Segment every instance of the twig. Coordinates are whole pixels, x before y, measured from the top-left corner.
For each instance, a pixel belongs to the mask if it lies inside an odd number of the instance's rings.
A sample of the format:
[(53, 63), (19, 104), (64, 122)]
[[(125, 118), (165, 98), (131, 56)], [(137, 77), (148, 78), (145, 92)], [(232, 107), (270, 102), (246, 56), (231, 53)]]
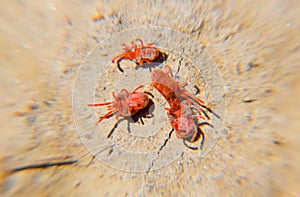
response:
[(77, 160), (70, 160), (68, 161), (51, 162), (50, 162), (34, 164), (27, 165), (15, 168), (11, 170), (11, 173), (14, 173), (20, 171), (31, 169), (44, 168), (52, 167), (52, 166), (69, 165), (73, 164), (79, 161)]

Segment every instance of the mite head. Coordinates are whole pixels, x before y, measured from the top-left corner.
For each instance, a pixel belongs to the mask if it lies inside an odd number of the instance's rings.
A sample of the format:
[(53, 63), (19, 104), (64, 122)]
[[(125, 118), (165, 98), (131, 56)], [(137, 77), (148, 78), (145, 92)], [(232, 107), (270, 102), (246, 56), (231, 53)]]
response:
[(129, 105), (128, 106), (129, 98), (129, 93), (126, 89), (122, 89), (117, 95), (116, 97), (114, 93), (113, 92), (113, 96), (115, 100), (113, 103), (113, 107), (112, 108), (116, 109), (118, 112), (117, 117), (119, 117), (119, 115), (128, 116), (130, 116)]
[(181, 139), (185, 139), (190, 137), (194, 135), (197, 130), (196, 126), (195, 125), (194, 121), (191, 115), (187, 116), (188, 117), (183, 116), (177, 119), (177, 124), (176, 136)]

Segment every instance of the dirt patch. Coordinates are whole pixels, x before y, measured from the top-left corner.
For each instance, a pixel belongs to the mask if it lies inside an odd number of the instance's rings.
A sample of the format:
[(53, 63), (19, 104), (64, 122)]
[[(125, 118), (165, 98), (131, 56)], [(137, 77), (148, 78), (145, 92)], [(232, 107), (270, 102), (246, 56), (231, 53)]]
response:
[[(148, 1), (103, 3), (91, 2), (21, 2), (5, 2), (1, 7), (0, 34), (2, 56), (1, 60), (0, 91), (2, 98), (0, 122), (2, 126), (0, 157), (1, 194), (9, 196), (44, 195), (61, 195), (158, 196), (162, 195), (209, 196), (213, 195), (222, 196), (295, 196), (299, 195), (299, 136), (296, 132), (299, 128), (299, 113), (296, 107), (300, 98), (299, 90), (299, 26), (297, 2), (267, 1), (206, 1), (197, 3)], [(138, 37), (148, 42), (154, 42), (170, 55), (165, 64), (172, 65), (174, 72), (182, 65), (176, 79), (182, 81), (189, 76), (188, 90), (204, 99), (223, 118), (219, 127), (217, 121), (213, 122), (218, 129), (206, 128), (206, 154), (186, 148), (171, 130), (163, 109), (168, 105), (140, 75), (150, 73), (149, 68), (135, 69), (136, 65), (129, 61), (121, 61), (125, 74), (120, 74), (116, 66), (109, 61), (122, 50), (121, 42), (128, 43)], [(111, 140), (125, 150), (152, 153), (144, 157), (121, 157), (123, 152), (119, 152), (109, 144), (99, 148), (101, 140), (108, 138), (96, 130), (108, 130), (114, 126), (116, 120), (113, 116), (100, 125), (95, 125), (98, 116), (104, 112), (89, 108), (85, 104), (95, 101), (100, 102), (111, 99), (111, 92), (118, 91), (124, 86), (132, 90), (139, 83), (145, 83), (145, 90), (154, 92), (154, 116), (159, 119), (145, 119), (144, 127), (137, 122), (129, 124), (132, 132), (129, 137), (127, 122), (120, 123)], [(86, 93), (76, 104), (76, 88), (77, 84), (85, 84)], [(83, 68), (88, 75), (79, 76)], [(183, 34), (187, 39), (180, 39)]]

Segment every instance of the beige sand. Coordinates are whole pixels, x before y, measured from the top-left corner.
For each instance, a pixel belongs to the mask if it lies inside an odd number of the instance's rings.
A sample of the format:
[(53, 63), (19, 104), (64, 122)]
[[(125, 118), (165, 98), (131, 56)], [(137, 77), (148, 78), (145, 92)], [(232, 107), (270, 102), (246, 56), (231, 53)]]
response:
[[(300, 22), (299, 18), (300, 8), (297, 1), (235, 1), (169, 1), (165, 2), (159, 1), (126, 1), (115, 1), (108, 3), (93, 1), (54, 1), (5, 1), (1, 3), (0, 14), (1, 72), (0, 76), (1, 108), (0, 191), (2, 196), (169, 196), (300, 196), (300, 170), (300, 142), (299, 127), (300, 72), (299, 59)], [(119, 170), (110, 166), (122, 161), (116, 156), (105, 164), (92, 156), (79, 137), (81, 130), (74, 122), (72, 103), (73, 88), (79, 83), (77, 73), (84, 58), (89, 54), (95, 55), (98, 49), (99, 56), (106, 58), (107, 65), (97, 65), (107, 72), (107, 76), (96, 80), (107, 82), (107, 89), (91, 84), (92, 88), (105, 92), (105, 99), (110, 99), (113, 85), (112, 76), (120, 76), (119, 71), (108, 61), (120, 52), (121, 46), (105, 42), (102, 46), (98, 46), (98, 42), (109, 39), (119, 32), (138, 27), (147, 27), (151, 26), (167, 27), (181, 32), (192, 40), (175, 42), (181, 38), (170, 38), (166, 45), (167, 50), (186, 48), (183, 52), (176, 50), (187, 62), (197, 55), (199, 51), (193, 51), (193, 38), (206, 55), (201, 56), (204, 66), (214, 62), (219, 74), (205, 79), (208, 85), (218, 79), (223, 81), (224, 105), (214, 101), (215, 97), (201, 93), (216, 110), (221, 112), (224, 122), (219, 131), (216, 145), (207, 148), (207, 154), (201, 156), (201, 151), (194, 151), (186, 149), (174, 134), (163, 150), (179, 153), (174, 156), (162, 151), (159, 159), (142, 157), (137, 161), (130, 157)], [(156, 142), (150, 146), (144, 146), (144, 140), (132, 142), (132, 138), (121, 138), (127, 133), (116, 132), (116, 142), (130, 149), (132, 143), (143, 152), (157, 151), (168, 134), (170, 127), (165, 118), (164, 101), (148, 85), (146, 89), (155, 93), (155, 109), (156, 117), (160, 116), (163, 124), (162, 129), (151, 142)], [(140, 173), (132, 172), (140, 166), (134, 164), (150, 164), (158, 160), (163, 168)], [(94, 127), (95, 115), (90, 116), (86, 106), (82, 106), (81, 122)], [(154, 39), (159, 40), (160, 32), (155, 32), (148, 37), (137, 31), (132, 37), (140, 36), (150, 42)], [(49, 163), (55, 165), (43, 168), (21, 169), (21, 167)], [(108, 146), (100, 158), (109, 158), (110, 152), (116, 152), (113, 148)], [(207, 145), (215, 143), (213, 136), (207, 128)], [(169, 63), (178, 64), (179, 58), (173, 53), (174, 58), (168, 59)], [(93, 140), (95, 132), (83, 136), (83, 140)], [(113, 117), (103, 123), (112, 127), (115, 122)], [(133, 64), (125, 61), (123, 69), (130, 70)], [(154, 119), (145, 119), (145, 125), (155, 124)], [(97, 21), (91, 20), (95, 14), (104, 15)], [(200, 78), (191, 78), (190, 83), (199, 83)], [(137, 123), (132, 123), (132, 131), (141, 126)], [(164, 41), (162, 36), (157, 44), (162, 46)], [(120, 42), (127, 38), (120, 33)], [(88, 56), (85, 62), (96, 60)], [(128, 38), (127, 44), (133, 39)]]

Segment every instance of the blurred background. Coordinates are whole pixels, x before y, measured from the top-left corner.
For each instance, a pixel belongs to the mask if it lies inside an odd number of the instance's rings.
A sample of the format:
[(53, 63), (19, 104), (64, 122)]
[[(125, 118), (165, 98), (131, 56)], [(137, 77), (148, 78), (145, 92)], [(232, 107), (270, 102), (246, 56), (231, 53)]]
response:
[[(300, 68), (299, 63), (300, 37), (299, 2), (295, 0), (285, 1), (276, 0), (250, 1), (227, 0), (203, 1), (118, 1), (67, 1), (49, 0), (42, 1), (3, 0), (0, 9), (0, 64), (1, 124), (0, 149), (0, 192), (1, 196), (138, 196), (300, 196), (300, 134), (300, 113), (298, 109), (300, 97)], [(226, 103), (226, 115), (221, 136), (213, 150), (203, 158), (182, 157), (166, 167), (146, 173), (134, 173), (115, 169), (102, 163), (93, 157), (81, 142), (74, 122), (72, 106), (72, 93), (77, 72), (84, 58), (102, 41), (109, 38), (113, 34), (133, 28), (147, 26), (159, 26), (172, 28), (189, 36), (197, 42), (201, 43), (216, 65), (223, 81)], [(120, 46), (112, 46), (118, 54)]]

